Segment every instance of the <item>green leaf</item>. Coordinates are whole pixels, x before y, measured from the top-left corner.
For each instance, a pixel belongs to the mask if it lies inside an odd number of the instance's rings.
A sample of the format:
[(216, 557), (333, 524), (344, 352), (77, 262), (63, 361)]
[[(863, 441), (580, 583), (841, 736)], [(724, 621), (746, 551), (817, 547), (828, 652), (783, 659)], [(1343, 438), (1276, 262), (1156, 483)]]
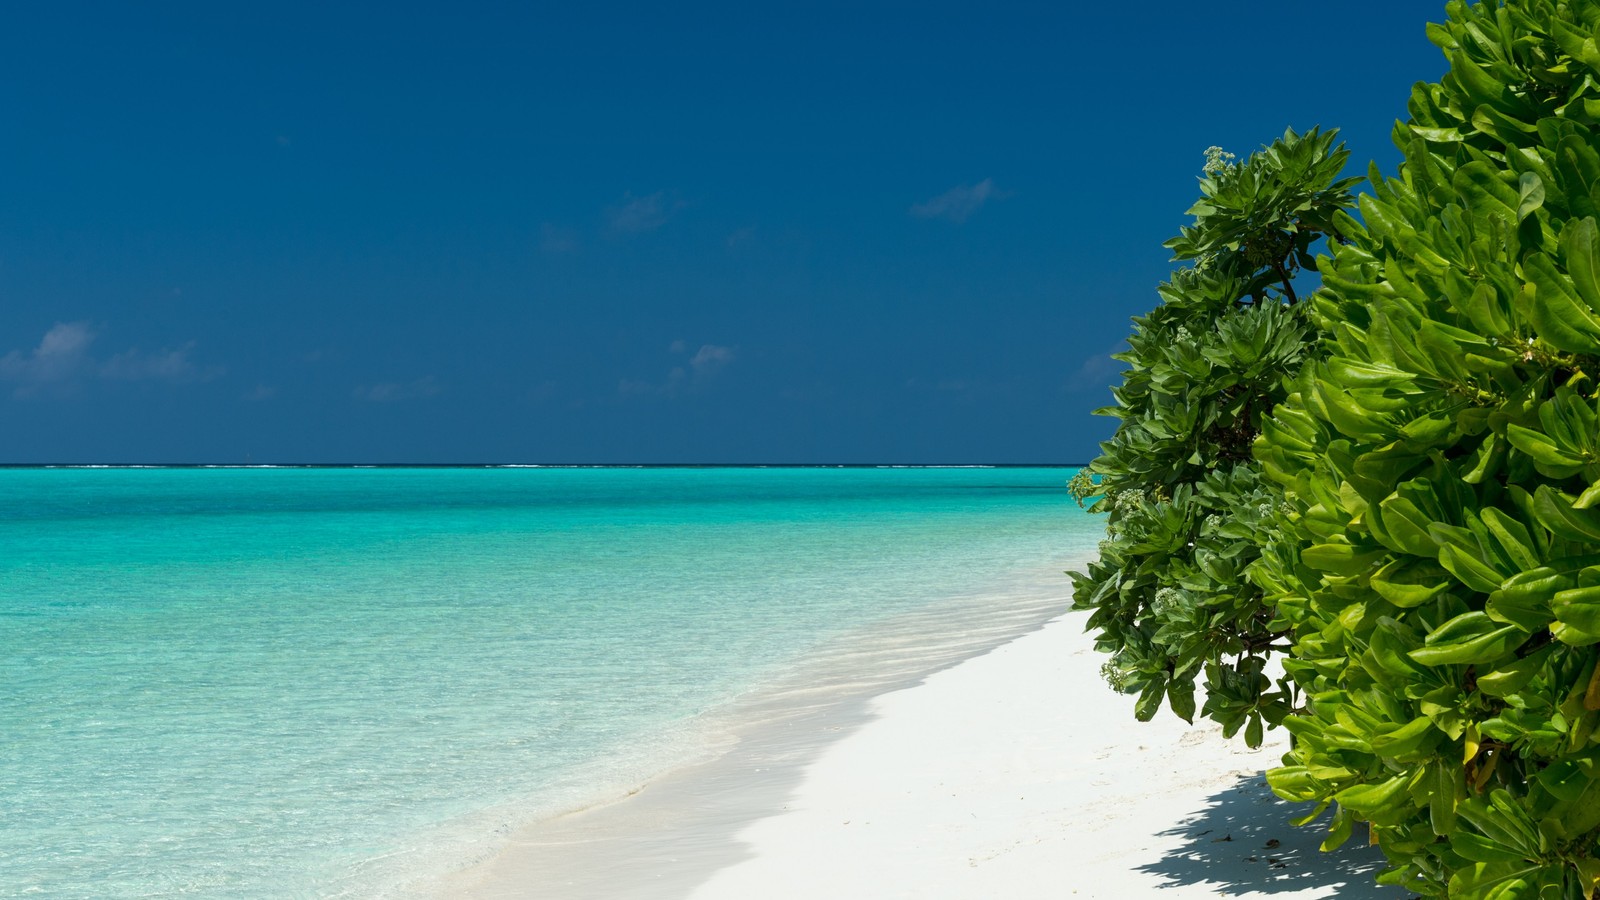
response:
[(1356, 575), (1366, 571), (1387, 553), (1381, 548), (1362, 550), (1344, 542), (1312, 545), (1301, 552), (1302, 562), (1316, 569), (1338, 575), (1349, 576)]
[(1468, 831), (1459, 831), (1449, 836), (1451, 849), (1470, 861), (1485, 863), (1526, 862), (1524, 855), (1516, 850)]
[(1366, 363), (1334, 356), (1326, 361), (1327, 373), (1345, 389), (1398, 387), (1410, 385), (1416, 378), (1415, 373), (1407, 372), (1393, 366), (1376, 363)]
[(1537, 464), (1564, 469), (1569, 468), (1575, 471), (1584, 461), (1582, 457), (1569, 452), (1556, 444), (1551, 438), (1544, 434), (1515, 424), (1507, 424), (1506, 435), (1512, 446), (1529, 455)]
[(1304, 827), (1319, 818), (1328, 808), (1332, 802), (1331, 798), (1323, 798), (1310, 812), (1290, 819), (1290, 824), (1299, 827)]
[(1530, 172), (1525, 172), (1520, 176), (1519, 185), (1519, 200), (1516, 214), (1518, 221), (1525, 219), (1536, 210), (1543, 206), (1545, 199), (1545, 190), (1542, 181), (1537, 174)]
[(1172, 711), (1186, 722), (1192, 723), (1196, 707), (1194, 682), (1186, 678), (1173, 678), (1167, 686), (1167, 694), (1168, 704)]
[(1374, 535), (1392, 549), (1411, 555), (1438, 558), (1439, 546), (1429, 532), (1432, 521), (1411, 499), (1397, 495), (1392, 495), (1379, 504), (1379, 517), (1383, 533)]
[(1499, 588), (1503, 581), (1501, 574), (1478, 556), (1461, 548), (1455, 544), (1447, 544), (1439, 548), (1439, 562), (1464, 585), (1480, 593), (1489, 593)]
[(1525, 861), (1488, 863), (1478, 862), (1451, 875), (1448, 884), (1448, 896), (1453, 900), (1536, 900), (1540, 897), (1535, 880), (1540, 871), (1540, 866)]
[(1561, 243), (1565, 256), (1565, 262), (1575, 290), (1590, 310), (1600, 311), (1600, 232), (1593, 217), (1586, 217), (1580, 220), (1569, 221), (1562, 230)]
[(1560, 802), (1569, 803), (1577, 801), (1593, 783), (1593, 779), (1576, 760), (1567, 759), (1555, 762), (1535, 775), (1534, 780), (1538, 786), (1547, 791)]
[(1414, 661), (1426, 666), (1487, 663), (1506, 656), (1527, 638), (1527, 633), (1516, 626), (1499, 626), (1484, 611), (1473, 611), (1456, 616), (1428, 635), (1425, 646), (1412, 651), (1409, 655)]
[(1590, 544), (1600, 544), (1600, 510), (1579, 509), (1550, 485), (1544, 484), (1536, 489), (1533, 496), (1533, 509), (1538, 523), (1558, 537)]
[(1323, 790), (1320, 781), (1312, 776), (1305, 765), (1276, 767), (1266, 771), (1266, 778), (1270, 788), (1279, 796), (1292, 802), (1308, 802), (1320, 796)]
[(1427, 716), (1421, 716), (1393, 730), (1374, 736), (1371, 742), (1373, 752), (1380, 756), (1402, 762), (1413, 762), (1430, 756), (1435, 748), (1445, 737)]
[(1455, 143), (1464, 141), (1464, 137), (1457, 128), (1446, 128), (1426, 127), (1415, 125), (1407, 125), (1408, 129), (1413, 133), (1429, 141), (1444, 143)]
[(1534, 294), (1527, 308), (1534, 327), (1541, 338), (1558, 349), (1576, 353), (1600, 354), (1600, 320), (1579, 298), (1572, 280), (1543, 254), (1534, 252), (1522, 265), (1534, 289)]
[(1345, 843), (1352, 834), (1355, 820), (1351, 810), (1346, 809), (1341, 806), (1336, 811), (1329, 825), (1328, 835), (1319, 847), (1322, 851), (1327, 852), (1337, 849)]
[[(1370, 583), (1371, 588), (1389, 602), (1404, 608), (1416, 607), (1436, 597), (1451, 585), (1449, 574), (1441, 567), (1428, 562), (1421, 562), (1413, 558), (1401, 558), (1389, 562), (1371, 576)], [(1437, 546), (1429, 542), (1429, 547), (1437, 551)]]
[(1135, 706), (1135, 716), (1138, 721), (1145, 722), (1150, 721), (1159, 709), (1165, 692), (1166, 684), (1166, 678), (1151, 679), (1141, 692)]
[(1460, 811), (1470, 824), (1490, 839), (1518, 850), (1530, 858), (1538, 854), (1540, 847), (1538, 832), (1527, 810), (1504, 789), (1495, 789), (1489, 793), (1487, 805), (1481, 799), (1463, 805)]
[(1498, 471), (1500, 465), (1504, 458), (1506, 442), (1497, 434), (1491, 432), (1485, 436), (1483, 442), (1469, 459), (1471, 466), (1460, 475), (1463, 482), (1471, 484), (1478, 484)]
[(1600, 586), (1585, 586), (1557, 592), (1552, 599), (1551, 606), (1557, 620), (1551, 628), (1552, 634), (1564, 643), (1581, 646), (1600, 642)]
[(1495, 540), (1514, 562), (1526, 569), (1539, 567), (1542, 563), (1538, 550), (1524, 525), (1498, 509), (1488, 506), (1480, 512), (1480, 519)]
[(1505, 697), (1522, 690), (1549, 661), (1551, 644), (1546, 647), (1528, 656), (1499, 666), (1487, 672), (1479, 674), (1477, 678), (1477, 686), (1480, 691), (1493, 697)]
[(1503, 583), (1501, 587), (1490, 594), (1485, 607), (1486, 614), (1495, 621), (1515, 625), (1530, 633), (1546, 627), (1554, 618), (1551, 603), (1558, 592), (1574, 587), (1576, 579), (1571, 572), (1561, 572), (1549, 567), (1541, 567), (1517, 573)]
[(1394, 818), (1409, 801), (1407, 790), (1409, 778), (1405, 775), (1397, 775), (1386, 780), (1370, 784), (1359, 784), (1337, 792), (1333, 797), (1340, 805), (1372, 821)]

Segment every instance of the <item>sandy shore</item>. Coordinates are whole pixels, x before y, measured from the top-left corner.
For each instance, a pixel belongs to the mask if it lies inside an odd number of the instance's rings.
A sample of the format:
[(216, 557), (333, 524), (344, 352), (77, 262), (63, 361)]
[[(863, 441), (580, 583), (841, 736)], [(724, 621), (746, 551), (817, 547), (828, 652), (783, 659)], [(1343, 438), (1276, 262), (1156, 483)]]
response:
[(882, 681), (794, 687), (764, 699), (773, 709), (766, 719), (743, 710), (736, 745), (722, 757), (658, 778), (629, 799), (522, 829), (493, 860), (455, 875), (438, 893), (451, 897), (604, 898), (971, 898), (1142, 897), (1405, 898), (1407, 893), (1370, 884), (1382, 856), (1364, 845), (1320, 854), (1318, 829), (1287, 825), (1297, 810), (1273, 798), (1259, 774), (1283, 753), (1282, 737), (1253, 753), (1208, 725), (1189, 726), (1165, 713), (1151, 724), (1133, 721), (1130, 700), (1106, 688), (1079, 613), (1048, 620), (1065, 602), (1051, 599), (943, 646), (944, 657), (928, 654), (911, 632), (900, 655), (911, 661)]

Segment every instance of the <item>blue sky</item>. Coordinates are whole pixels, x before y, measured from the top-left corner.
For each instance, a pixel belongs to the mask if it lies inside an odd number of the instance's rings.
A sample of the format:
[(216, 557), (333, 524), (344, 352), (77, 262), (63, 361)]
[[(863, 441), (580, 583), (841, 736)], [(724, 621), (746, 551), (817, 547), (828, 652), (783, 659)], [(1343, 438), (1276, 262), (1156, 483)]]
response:
[(1360, 166), (1398, 162), (1387, 136), (1415, 81), (1438, 79), (1446, 65), (1423, 31), (1442, 3), (1278, 3), (1221, 4), (300, 4), (37, 4), (11, 11), (0, 52), (0, 462), (1072, 462), (1089, 460), (1115, 423), (1089, 414), (1109, 402), (1110, 354), (1172, 268), (1161, 243), (1183, 223), (1207, 145), (1244, 154), (1290, 127), (1340, 127)]

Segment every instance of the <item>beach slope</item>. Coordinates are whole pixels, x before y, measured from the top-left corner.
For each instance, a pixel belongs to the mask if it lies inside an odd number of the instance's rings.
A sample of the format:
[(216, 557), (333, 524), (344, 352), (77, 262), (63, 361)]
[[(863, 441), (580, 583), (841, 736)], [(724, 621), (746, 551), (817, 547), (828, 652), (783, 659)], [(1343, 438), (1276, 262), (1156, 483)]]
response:
[(751, 853), (744, 861), (718, 871), (691, 895), (697, 900), (733, 900), (750, 897), (949, 898), (1143, 897), (1404, 898), (1407, 892), (1377, 887), (1370, 881), (1383, 862), (1375, 848), (1355, 845), (1330, 854), (1317, 850), (1322, 829), (1290, 827), (1286, 819), (1301, 811), (1272, 797), (1260, 774), (1284, 752), (1282, 732), (1253, 752), (1208, 723), (1191, 727), (1165, 712), (1150, 724), (1133, 720), (1131, 699), (1110, 692), (1097, 673), (1104, 658), (1092, 650), (1080, 615), (1072, 613), (991, 652), (932, 675), (916, 687), (879, 696), (871, 702), (872, 720), (820, 754), (780, 813), (752, 823), (737, 835)]
[(518, 834), (495, 860), (457, 875), (443, 894), (493, 898), (678, 898), (744, 900), (751, 898), (1014, 898), (1247, 897), (1400, 900), (1409, 893), (1372, 884), (1383, 857), (1359, 838), (1333, 854), (1318, 851), (1323, 829), (1287, 824), (1304, 811), (1273, 798), (1261, 775), (1286, 749), (1281, 731), (1255, 752), (1208, 723), (1191, 726), (1164, 712), (1149, 724), (1133, 720), (1131, 699), (1111, 691), (1098, 676), (1102, 659), (1083, 630), (1084, 615), (1074, 612), (905, 685), (782, 719), (772, 727), (747, 733), (721, 757), (653, 781), (627, 800), (541, 823)]

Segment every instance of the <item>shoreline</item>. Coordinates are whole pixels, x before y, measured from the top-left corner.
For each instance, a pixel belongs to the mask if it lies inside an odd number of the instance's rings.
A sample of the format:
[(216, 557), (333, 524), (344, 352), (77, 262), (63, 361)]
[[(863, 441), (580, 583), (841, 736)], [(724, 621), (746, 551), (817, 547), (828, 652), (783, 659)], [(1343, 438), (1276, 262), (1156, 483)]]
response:
[(845, 647), (812, 660), (774, 685), (713, 715), (707, 727), (726, 731), (728, 748), (719, 755), (666, 772), (621, 799), (519, 827), (488, 858), (422, 888), (423, 897), (731, 900), (748, 897), (1129, 897), (1162, 889), (1164, 897), (1268, 896), (1283, 900), (1342, 897), (1396, 900), (1410, 895), (1370, 884), (1383, 859), (1374, 848), (1348, 846), (1331, 855), (1318, 852), (1322, 830), (1289, 826), (1296, 809), (1271, 796), (1259, 774), (1286, 749), (1281, 731), (1253, 752), (1207, 723), (1190, 726), (1164, 712), (1148, 724), (1133, 720), (1131, 700), (1105, 687), (1082, 613), (1066, 613), (1071, 586), (1058, 574), (1054, 586), (1041, 577), (1011, 585), (1002, 609), (975, 621), (971, 605), (896, 618), (872, 645)]
[(955, 597), (912, 612), (894, 615), (813, 654), (762, 687), (700, 717), (695, 726), (713, 751), (660, 773), (623, 795), (582, 809), (524, 823), (503, 834), (470, 865), (414, 885), (406, 896), (506, 898), (534, 895), (555, 898), (650, 898), (683, 896), (717, 870), (740, 859), (737, 830), (783, 806), (784, 797), (800, 783), (806, 767), (828, 747), (875, 718), (869, 704), (878, 696), (913, 687), (934, 673), (949, 669), (1039, 628), (1062, 613), (1070, 601), (1070, 584), (1062, 569), (1081, 566), (1085, 560), (1076, 554), (1051, 567), (1015, 574), (978, 596)]
[(1386, 865), (1380, 852), (1357, 838), (1333, 854), (1319, 851), (1324, 822), (1297, 829), (1288, 820), (1310, 811), (1272, 796), (1261, 774), (1287, 750), (1287, 734), (1275, 731), (1258, 751), (1222, 737), (1220, 727), (1203, 720), (1192, 726), (1165, 712), (1146, 724), (1133, 719), (1132, 698), (1112, 692), (1098, 676), (1102, 658), (1083, 629), (1088, 613), (1067, 613), (1036, 630), (908, 688), (872, 699), (872, 720), (823, 752), (781, 810), (748, 824), (736, 837), (747, 850), (743, 861), (720, 870), (687, 896), (695, 900), (731, 900), (754, 896), (778, 898), (1015, 898), (1241, 897), (1280, 900), (1404, 900), (1410, 892), (1376, 886), (1371, 878)]

